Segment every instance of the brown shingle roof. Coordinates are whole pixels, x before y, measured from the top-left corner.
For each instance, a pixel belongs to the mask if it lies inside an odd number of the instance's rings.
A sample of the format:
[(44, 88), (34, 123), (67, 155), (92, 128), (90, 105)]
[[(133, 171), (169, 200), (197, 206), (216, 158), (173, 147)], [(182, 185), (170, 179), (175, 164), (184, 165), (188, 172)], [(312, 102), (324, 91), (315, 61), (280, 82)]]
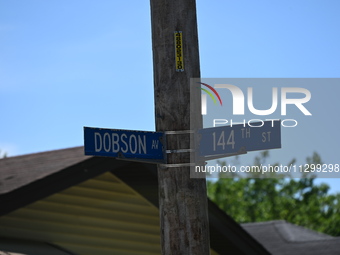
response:
[(90, 157), (83, 155), (83, 147), (77, 147), (61, 150), (49, 151), (45, 152), (5, 158), (0, 160), (0, 194), (7, 193), (38, 180), (62, 170), (65, 168), (90, 158)]
[(242, 227), (248, 232), (257, 240), (269, 251), (274, 255), (296, 255), (300, 254), (319, 255), (340, 255), (340, 237), (333, 237), (325, 234), (319, 233), (303, 227), (281, 220), (274, 221), (242, 224)]

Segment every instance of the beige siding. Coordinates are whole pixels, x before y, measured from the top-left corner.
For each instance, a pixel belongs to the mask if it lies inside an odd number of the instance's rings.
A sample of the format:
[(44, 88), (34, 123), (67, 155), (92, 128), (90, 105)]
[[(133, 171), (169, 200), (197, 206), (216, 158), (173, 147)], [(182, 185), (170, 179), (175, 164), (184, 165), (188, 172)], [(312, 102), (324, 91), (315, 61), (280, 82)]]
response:
[(124, 255), (160, 254), (159, 220), (158, 209), (111, 173), (106, 173), (100, 176), (36, 202), (0, 218), (0, 236), (44, 241), (56, 244), (76, 253), (84, 255), (111, 255), (115, 254)]

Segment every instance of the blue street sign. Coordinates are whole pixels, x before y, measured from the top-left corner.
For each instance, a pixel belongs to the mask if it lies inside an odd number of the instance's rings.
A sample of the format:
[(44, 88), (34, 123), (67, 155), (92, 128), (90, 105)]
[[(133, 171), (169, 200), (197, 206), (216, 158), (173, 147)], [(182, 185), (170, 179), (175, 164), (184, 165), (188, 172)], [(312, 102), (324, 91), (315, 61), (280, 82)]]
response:
[(163, 143), (162, 145), (164, 134), (161, 132), (150, 132), (126, 130), (107, 129), (84, 127), (84, 139), (85, 155), (102, 156), (113, 157), (123, 159), (128, 159), (132, 161), (141, 161), (153, 163), (164, 163), (165, 159), (164, 154)]
[(199, 156), (202, 157), (216, 156), (221, 155), (220, 157), (228, 155), (243, 153), (250, 151), (262, 150), (278, 148), (281, 148), (281, 121), (263, 121), (261, 122), (257, 122), (241, 124), (230, 126), (225, 126), (202, 129), (198, 132), (200, 137), (199, 146)]

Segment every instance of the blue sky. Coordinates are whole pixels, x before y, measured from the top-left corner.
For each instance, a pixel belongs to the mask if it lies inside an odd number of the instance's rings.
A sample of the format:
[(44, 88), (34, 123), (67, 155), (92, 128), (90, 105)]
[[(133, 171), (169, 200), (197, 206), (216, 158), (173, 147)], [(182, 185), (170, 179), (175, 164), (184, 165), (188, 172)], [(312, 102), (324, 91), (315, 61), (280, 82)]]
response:
[[(0, 108), (2, 112), (0, 131), (0, 149), (7, 151), (10, 156), (83, 145), (83, 126), (144, 130), (154, 130), (154, 112), (150, 12), (149, 1), (119, 1), (105, 0), (97, 1), (35, 0), (25, 1), (0, 1)], [(340, 2), (336, 0), (254, 1), (197, 0), (201, 70), (202, 77), (269, 78), (340, 78), (339, 17)], [(340, 109), (338, 100), (340, 89), (335, 86), (331, 88), (322, 85), (313, 87), (311, 103), (313, 117), (297, 133), (283, 136), (287, 150), (297, 147), (302, 148), (292, 155), (302, 160), (314, 151), (319, 152), (325, 163), (340, 163), (337, 157), (339, 137), (337, 116)], [(283, 155), (273, 151), (271, 160), (285, 163), (290, 160), (291, 153)], [(321, 179), (331, 184), (333, 191), (340, 191), (340, 180)]]

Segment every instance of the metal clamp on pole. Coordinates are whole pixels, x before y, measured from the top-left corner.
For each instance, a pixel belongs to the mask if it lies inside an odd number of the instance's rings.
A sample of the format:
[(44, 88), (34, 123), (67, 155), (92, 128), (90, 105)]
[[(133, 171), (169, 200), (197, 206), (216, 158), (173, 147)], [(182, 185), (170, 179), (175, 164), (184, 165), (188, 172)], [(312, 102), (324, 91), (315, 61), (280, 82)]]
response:
[(166, 150), (167, 155), (168, 154), (181, 153), (191, 152), (195, 152), (195, 150), (193, 149), (178, 149), (176, 150)]
[[(169, 146), (171, 148), (168, 148), (168, 145), (167, 143), (165, 147), (167, 148), (165, 151), (166, 154), (188, 153), (196, 152), (195, 151), (193, 148), (186, 148), (189, 146), (190, 142), (189, 142), (191, 138), (187, 136), (195, 133), (195, 131), (193, 130), (179, 130), (177, 131), (164, 131), (165, 138), (166, 136), (171, 134), (172, 138), (170, 139), (177, 139), (178, 141), (175, 146)], [(175, 138), (173, 136), (177, 136), (179, 137)], [(167, 141), (168, 139), (166, 138), (164, 139)], [(181, 148), (181, 144), (183, 148)], [(185, 135), (184, 136), (184, 137), (181, 136)], [(186, 140), (187, 142), (187, 143), (185, 142)]]
[(177, 164), (159, 164), (160, 167), (167, 168), (173, 168), (184, 167), (191, 166), (195, 166), (195, 163), (179, 163)]
[(179, 134), (186, 134), (195, 133), (195, 131), (193, 130), (180, 130), (178, 131), (164, 131), (164, 134), (168, 135)]

